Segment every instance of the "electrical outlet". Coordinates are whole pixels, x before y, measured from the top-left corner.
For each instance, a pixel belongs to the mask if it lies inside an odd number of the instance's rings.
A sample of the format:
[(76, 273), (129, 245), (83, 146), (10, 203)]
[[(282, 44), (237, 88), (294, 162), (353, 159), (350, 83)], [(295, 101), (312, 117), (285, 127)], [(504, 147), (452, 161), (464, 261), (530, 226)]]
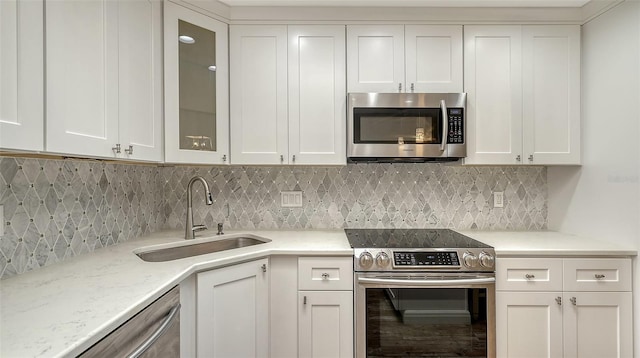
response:
[(0, 205), (0, 237), (4, 236), (5, 228), (4, 214), (3, 205)]
[(291, 208), (302, 207), (302, 191), (284, 191), (282, 192), (281, 193), (281, 207), (287, 207)]
[(504, 193), (502, 192), (494, 192), (493, 195), (493, 207), (496, 208), (500, 208), (504, 207)]

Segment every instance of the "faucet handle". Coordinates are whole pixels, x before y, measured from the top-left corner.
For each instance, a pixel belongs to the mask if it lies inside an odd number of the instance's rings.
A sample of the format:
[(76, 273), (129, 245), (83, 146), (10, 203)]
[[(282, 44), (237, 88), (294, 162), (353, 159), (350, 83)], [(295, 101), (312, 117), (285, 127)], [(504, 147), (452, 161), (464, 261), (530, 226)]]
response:
[(222, 235), (224, 234), (223, 229), (223, 223), (218, 223), (217, 226), (217, 235)]
[(192, 230), (194, 232), (206, 230), (208, 228), (204, 225), (193, 225)]

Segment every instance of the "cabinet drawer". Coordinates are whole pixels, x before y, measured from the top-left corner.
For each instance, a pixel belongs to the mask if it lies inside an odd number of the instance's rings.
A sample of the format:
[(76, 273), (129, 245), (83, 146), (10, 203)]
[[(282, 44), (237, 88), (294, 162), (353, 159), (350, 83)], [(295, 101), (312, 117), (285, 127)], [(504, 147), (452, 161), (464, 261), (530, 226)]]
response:
[(563, 287), (562, 282), (562, 277), (563, 263), (562, 259), (511, 258), (498, 258), (496, 261), (496, 290), (527, 291), (561, 291)]
[(631, 291), (631, 259), (564, 259), (564, 291)]
[(298, 260), (298, 290), (353, 290), (353, 261), (352, 257), (300, 257)]

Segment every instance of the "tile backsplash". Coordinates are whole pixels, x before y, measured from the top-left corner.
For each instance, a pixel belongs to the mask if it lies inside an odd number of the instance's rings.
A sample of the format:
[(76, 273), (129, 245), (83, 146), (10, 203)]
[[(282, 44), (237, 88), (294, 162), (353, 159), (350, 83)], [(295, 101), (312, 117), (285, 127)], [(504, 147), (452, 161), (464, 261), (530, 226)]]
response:
[[(191, 177), (201, 174), (208, 182), (215, 200), (212, 206), (205, 206), (202, 185), (196, 182), (193, 195), (194, 221), (215, 229), (216, 223), (223, 222), (228, 229), (314, 229), (356, 227), (444, 227), (460, 229), (479, 229), (538, 230), (547, 228), (547, 194), (546, 167), (471, 167), (442, 164), (350, 164), (342, 167), (260, 166), (205, 167), (122, 164), (89, 160), (64, 160), (0, 157), (0, 205), (4, 205), (5, 234), (0, 241), (0, 278), (5, 278), (91, 251), (162, 229), (183, 228), (186, 212), (186, 186)], [(302, 190), (303, 208), (281, 208), (280, 191)], [(492, 208), (492, 194), (495, 190), (504, 192), (504, 208)]]

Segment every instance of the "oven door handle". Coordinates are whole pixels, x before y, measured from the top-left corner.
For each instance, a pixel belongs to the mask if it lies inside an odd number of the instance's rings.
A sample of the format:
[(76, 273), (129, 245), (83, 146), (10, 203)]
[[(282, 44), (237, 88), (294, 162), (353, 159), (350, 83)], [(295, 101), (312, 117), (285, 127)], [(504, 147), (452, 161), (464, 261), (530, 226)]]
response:
[(464, 279), (440, 280), (420, 280), (404, 279), (394, 278), (390, 279), (386, 278), (373, 278), (362, 277), (358, 278), (358, 283), (373, 284), (408, 284), (416, 286), (452, 286), (464, 284), (464, 285), (481, 284), (486, 284), (495, 283), (495, 277)]

